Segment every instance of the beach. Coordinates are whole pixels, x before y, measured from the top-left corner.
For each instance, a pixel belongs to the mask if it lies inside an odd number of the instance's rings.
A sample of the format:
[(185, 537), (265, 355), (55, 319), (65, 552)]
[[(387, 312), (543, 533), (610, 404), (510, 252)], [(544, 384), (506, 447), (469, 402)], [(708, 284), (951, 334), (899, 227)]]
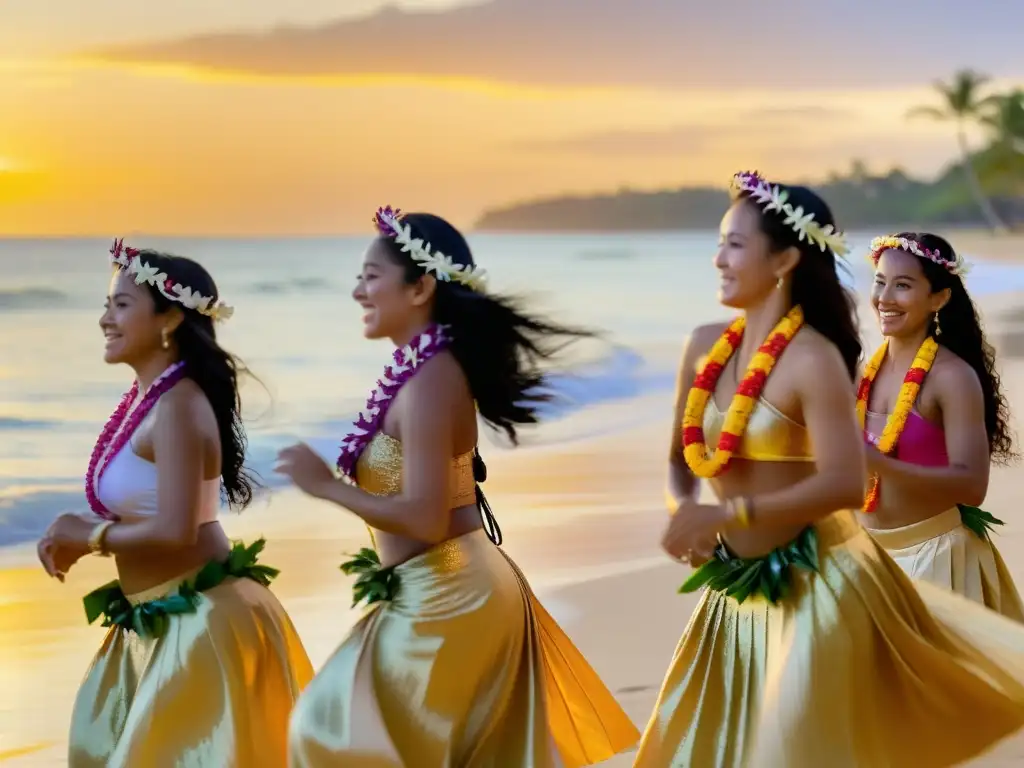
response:
[[(504, 549), (520, 564), (539, 596), (609, 685), (640, 729), (645, 725), (672, 654), (698, 597), (676, 593), (690, 570), (668, 560), (657, 545), (667, 517), (663, 497), (673, 392), (671, 380), (685, 332), (695, 322), (723, 315), (709, 300), (707, 283), (678, 289), (695, 297), (684, 314), (671, 301), (672, 280), (683, 286), (688, 267), (673, 265), (664, 287), (626, 298), (627, 309), (609, 310), (619, 340), (641, 358), (639, 363), (620, 350), (607, 359), (581, 361), (583, 374), (565, 387), (586, 407), (566, 408), (520, 451), (484, 447), (490, 475), (484, 488), (505, 534)], [(36, 563), (27, 534), (0, 551), (0, 745), (0, 764), (12, 768), (65, 765), (66, 731), (75, 690), (105, 630), (85, 625), (80, 599), (84, 593), (113, 577), (109, 561), (87, 558), (71, 572), (65, 585), (48, 579)], [(359, 614), (350, 607), (350, 580), (337, 570), (344, 554), (368, 543), (364, 527), (346, 511), (307, 499), (288, 489), (275, 488), (269, 498), (240, 515), (226, 513), (222, 518), (231, 536), (248, 539), (266, 535), (265, 562), (283, 571), (273, 587), (292, 616), (315, 666), (321, 665)], [(1024, 279), (1010, 268), (1000, 280), (1005, 291), (988, 290), (981, 305), (990, 337), (1001, 353), (1001, 373), (1012, 407), (1024, 402)], [(1020, 467), (994, 469), (985, 508), (1008, 523), (995, 539), (1015, 579), (1024, 585), (1024, 531), (1014, 513), (1023, 489)], [(96, 409), (84, 417), (83, 435), (97, 430), (124, 375), (88, 374), (96, 382)], [(1024, 760), (1023, 734), (971, 765), (1008, 767)], [(4, 456), (4, 478), (41, 477), (47, 456), (21, 458)], [(371, 382), (361, 375), (336, 373), (350, 391), (331, 416), (340, 422)], [(984, 251), (997, 271), (999, 259), (1012, 259), (1019, 246), (980, 238), (970, 251)], [(291, 435), (307, 436), (300, 427), (287, 432), (272, 425), (254, 442), (261, 457)], [(586, 264), (620, 271), (626, 281), (645, 268), (627, 257), (611, 265), (591, 257)], [(37, 524), (35, 507), (16, 507), (18, 531)], [(326, 453), (338, 436), (325, 429), (313, 442)], [(688, 246), (702, 249), (701, 273), (711, 273), (707, 240)], [(861, 311), (869, 347), (878, 340), (869, 313)], [(8, 484), (9, 498), (25, 498), (30, 483)], [(631, 753), (607, 761), (606, 766), (631, 766)], [(555, 277), (572, 280), (572, 264), (553, 269)], [(297, 307), (280, 323), (299, 323), (304, 317)], [(569, 302), (574, 307), (601, 299), (592, 293)], [(600, 306), (589, 317), (581, 308), (577, 315), (587, 322), (600, 317)], [(46, 479), (47, 494), (66, 482)], [(26, 444), (43, 438), (25, 428)], [(276, 376), (277, 387), (287, 392), (288, 379)], [(289, 421), (297, 412), (285, 409), (279, 420)], [(16, 417), (27, 422), (40, 416), (22, 413)], [(77, 443), (78, 461), (84, 465), (85, 454)], [(600, 390), (602, 396), (586, 398), (589, 389)]]

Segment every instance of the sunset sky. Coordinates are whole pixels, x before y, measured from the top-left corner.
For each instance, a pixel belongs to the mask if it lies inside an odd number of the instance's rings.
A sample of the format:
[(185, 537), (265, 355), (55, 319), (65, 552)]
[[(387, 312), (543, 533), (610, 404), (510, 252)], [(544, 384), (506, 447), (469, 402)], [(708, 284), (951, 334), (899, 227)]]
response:
[(787, 0), (783, 2), (692, 3), (685, 0), (424, 0), (385, 4), (376, 0), (170, 0), (161, 4), (129, 0), (5, 0), (0, 6), (0, 234), (311, 234), (364, 231), (374, 208), (382, 204), (435, 211), (467, 226), (487, 207), (552, 194), (671, 187), (694, 183), (724, 184), (734, 170), (757, 167), (771, 177), (816, 179), (858, 157), (878, 171), (897, 164), (914, 173), (934, 174), (956, 151), (951, 127), (906, 119), (908, 106), (933, 101), (928, 83), (970, 65), (1007, 84), (1024, 82), (1024, 49), (1018, 44), (1024, 9), (990, 2), (966, 10), (961, 0)]

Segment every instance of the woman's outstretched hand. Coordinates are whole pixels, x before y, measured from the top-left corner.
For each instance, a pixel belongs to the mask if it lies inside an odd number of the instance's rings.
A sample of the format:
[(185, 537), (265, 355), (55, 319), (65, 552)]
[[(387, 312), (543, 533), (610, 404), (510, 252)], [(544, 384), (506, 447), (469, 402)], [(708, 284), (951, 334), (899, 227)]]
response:
[(305, 443), (299, 443), (279, 451), (274, 471), (289, 478), (293, 484), (309, 495), (321, 498), (325, 491), (336, 479), (333, 470), (322, 458)]

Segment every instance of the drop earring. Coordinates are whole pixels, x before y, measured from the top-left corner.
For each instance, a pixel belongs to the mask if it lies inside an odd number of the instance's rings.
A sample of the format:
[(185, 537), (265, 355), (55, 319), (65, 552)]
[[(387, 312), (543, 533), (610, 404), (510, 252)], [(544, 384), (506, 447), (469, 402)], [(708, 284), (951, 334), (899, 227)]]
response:
[(781, 290), (783, 286), (784, 282), (784, 280), (782, 276), (778, 277), (776, 285), (776, 289)]
[(941, 335), (941, 329), (940, 324), (939, 313), (937, 310), (934, 315), (935, 331), (934, 335), (937, 336)]
[(161, 332), (161, 345), (164, 350), (166, 350), (170, 348), (169, 334), (167, 329), (165, 327)]

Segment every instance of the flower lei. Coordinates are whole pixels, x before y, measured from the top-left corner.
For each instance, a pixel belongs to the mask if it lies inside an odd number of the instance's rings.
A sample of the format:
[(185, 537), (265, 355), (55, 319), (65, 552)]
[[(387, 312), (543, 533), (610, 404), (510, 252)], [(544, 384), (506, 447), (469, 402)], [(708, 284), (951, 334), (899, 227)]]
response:
[(113, 458), (124, 448), (147, 415), (162, 395), (168, 391), (184, 377), (184, 362), (179, 362), (170, 366), (150, 385), (138, 406), (129, 414), (129, 410), (137, 395), (139, 387), (137, 380), (123, 397), (103, 428), (92, 451), (85, 479), (85, 494), (91, 511), (98, 516), (108, 520), (117, 521), (118, 516), (106, 508), (98, 497), (97, 491), (100, 479)]
[[(930, 336), (921, 344), (900, 388), (896, 407), (888, 418), (881, 437), (872, 441), (882, 454), (889, 455), (895, 448), (918, 396), (921, 386), (935, 359), (938, 348), (937, 342)], [(865, 367), (858, 387), (856, 409), (861, 429), (865, 428), (867, 410), (872, 384), (887, 352), (889, 340), (885, 340)], [(880, 477), (872, 475), (862, 510), (869, 513), (877, 509), (880, 493)]]
[(688, 466), (699, 478), (714, 478), (725, 471), (739, 445), (754, 407), (776, 362), (804, 322), (801, 306), (796, 306), (777, 324), (752, 358), (727, 412), (716, 450), (712, 456), (708, 455), (703, 429), (703, 415), (723, 370), (742, 340), (745, 326), (744, 317), (736, 318), (711, 349), (688, 394), (683, 417), (683, 436), (684, 456)]
[(374, 390), (370, 394), (365, 407), (355, 423), (352, 431), (342, 439), (336, 468), (347, 477), (354, 478), (356, 465), (359, 457), (372, 438), (382, 427), (386, 413), (398, 392), (423, 364), (449, 345), (450, 340), (446, 333), (446, 327), (435, 324), (415, 337), (405, 346), (394, 351), (394, 362), (386, 367)]
[(154, 286), (167, 299), (209, 317), (215, 321), (224, 321), (230, 318), (235, 310), (224, 302), (216, 302), (213, 297), (203, 296), (189, 287), (179, 284), (158, 269), (143, 261), (139, 249), (123, 245), (123, 238), (114, 240), (109, 252), (112, 263), (132, 275), (137, 285), (148, 284)]
[(883, 252), (890, 249), (903, 251), (922, 259), (926, 259), (944, 268), (952, 274), (961, 277), (970, 271), (970, 265), (961, 254), (957, 254), (955, 260), (951, 261), (943, 258), (939, 250), (926, 248), (916, 241), (908, 238), (891, 235), (874, 238), (871, 243), (868, 258), (871, 263), (876, 266)]
[(815, 221), (813, 213), (805, 213), (802, 206), (793, 207), (788, 201), (789, 193), (783, 190), (777, 185), (772, 185), (755, 171), (751, 171), (735, 173), (731, 183), (732, 189), (749, 195), (752, 200), (761, 206), (765, 212), (776, 211), (784, 216), (784, 224), (792, 228), (797, 234), (800, 241), (806, 240), (810, 243), (818, 246), (821, 251), (831, 250), (835, 255), (841, 257), (850, 252), (844, 234), (836, 230), (832, 224), (822, 226)]
[(375, 226), (380, 234), (390, 238), (422, 268), (427, 274), (434, 273), (437, 279), (448, 282), (452, 281), (457, 282), (477, 292), (483, 292), (486, 284), (486, 275), (485, 271), (473, 265), (459, 264), (420, 238), (413, 237), (411, 226), (401, 222), (401, 210), (388, 206), (379, 208), (373, 219)]

